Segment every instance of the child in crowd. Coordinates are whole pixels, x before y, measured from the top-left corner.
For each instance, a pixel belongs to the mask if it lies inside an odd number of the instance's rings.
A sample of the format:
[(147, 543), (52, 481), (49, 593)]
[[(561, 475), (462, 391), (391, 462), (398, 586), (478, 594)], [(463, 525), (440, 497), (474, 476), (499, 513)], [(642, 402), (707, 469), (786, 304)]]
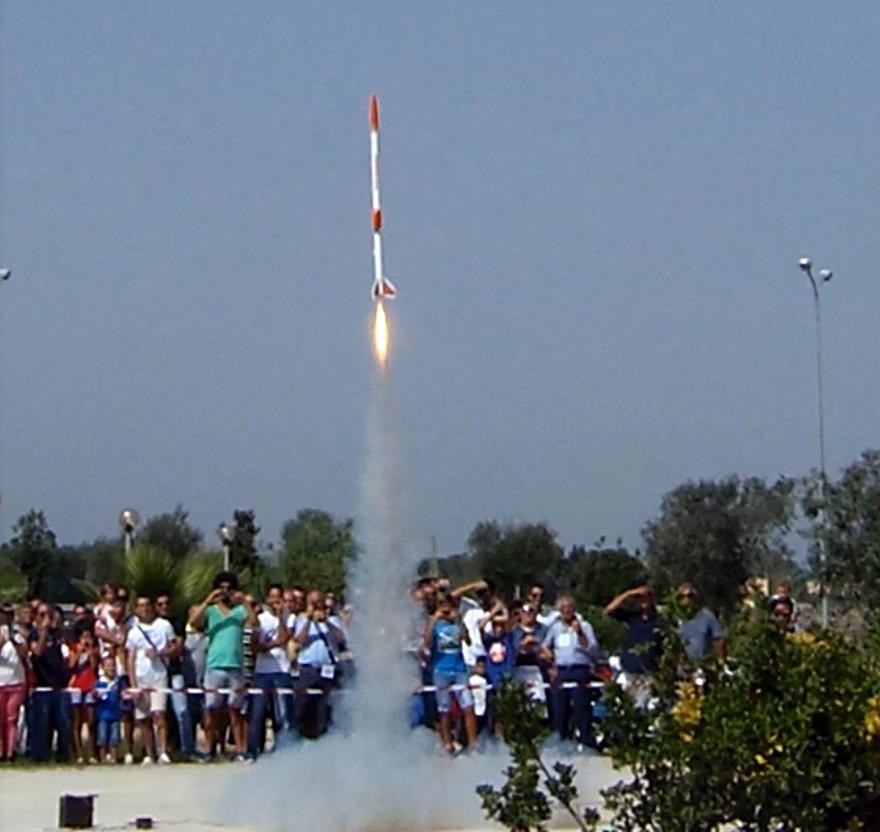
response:
[[(94, 713), (94, 702), (93, 693), (97, 680), (97, 669), (98, 653), (94, 637), (91, 631), (85, 630), (80, 633), (76, 642), (69, 652), (68, 662), (71, 669), (71, 678), (69, 683), (71, 704), (72, 730), (72, 744), (77, 763), (81, 764), (87, 759), (91, 762), (97, 762), (92, 758)], [(86, 740), (83, 744), (83, 731), (84, 727)]]
[(117, 752), (120, 739), (121, 705), (121, 692), (122, 684), (117, 674), (117, 664), (114, 656), (108, 655), (101, 661), (101, 672), (95, 688), (98, 757), (107, 763), (115, 763), (117, 759)]
[(503, 615), (495, 615), (491, 621), (491, 632), (483, 634), (483, 640), (486, 651), (486, 675), (491, 689), (488, 696), (486, 722), (490, 734), (498, 733), (495, 716), (495, 702), (498, 690), (504, 681), (510, 679), (514, 670), (516, 653), (513, 642), (513, 638), (507, 627), (507, 618)]
[(452, 728), (451, 702), (453, 698), (463, 714), (469, 747), (473, 748), (476, 742), (477, 728), (473, 705), (473, 698), (467, 684), (468, 675), (462, 652), (462, 641), (470, 645), (470, 637), (462, 622), (459, 610), (459, 599), (450, 593), (440, 597), (436, 611), (428, 622), (424, 637), (424, 646), (430, 653), (439, 717), (439, 733), (445, 750), (451, 754), (455, 751)]
[(487, 707), (488, 685), (486, 661), (485, 657), (478, 657), (472, 672), (468, 679), (468, 685), (471, 691), (474, 702), (474, 713), (476, 717), (478, 734), (481, 734), (486, 727), (487, 717)]

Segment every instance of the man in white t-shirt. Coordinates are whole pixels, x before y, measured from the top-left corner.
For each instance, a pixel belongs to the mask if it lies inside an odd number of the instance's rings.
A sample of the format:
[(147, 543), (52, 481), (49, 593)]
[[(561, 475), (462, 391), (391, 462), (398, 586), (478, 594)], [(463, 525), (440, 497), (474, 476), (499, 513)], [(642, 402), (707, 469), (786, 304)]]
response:
[(291, 736), (292, 719), (291, 663), (288, 653), (288, 644), (296, 615), (285, 611), (283, 587), (279, 584), (272, 584), (267, 591), (264, 607), (258, 618), (259, 623), (255, 643), (256, 658), (253, 685), (264, 692), (251, 695), (248, 735), (248, 755), (254, 759), (263, 750), (265, 742), (265, 718), (267, 710), (271, 716), (276, 748)]
[[(480, 580), (452, 590), (452, 595), (461, 600), (462, 615), (461, 620), (469, 635), (470, 643), (462, 643), (462, 652), (465, 663), (471, 672), (475, 666), (477, 659), (486, 655), (482, 634), (490, 630), (493, 617), (501, 615), (506, 616), (507, 612), (503, 602), (495, 595), (495, 586), (491, 581)], [(466, 596), (467, 592), (475, 592), (476, 601)]]
[[(157, 751), (159, 764), (168, 764), (170, 760), (166, 752), (167, 729), (165, 717), (168, 683), (168, 659), (175, 655), (177, 644), (172, 625), (165, 618), (156, 618), (151, 598), (139, 595), (136, 601), (136, 614), (131, 620), (126, 642), (128, 674), (132, 687), (140, 690), (135, 697), (135, 717), (141, 727), (142, 742), (145, 750), (144, 765), (151, 764)], [(154, 748), (154, 727), (158, 741), (158, 748)]]

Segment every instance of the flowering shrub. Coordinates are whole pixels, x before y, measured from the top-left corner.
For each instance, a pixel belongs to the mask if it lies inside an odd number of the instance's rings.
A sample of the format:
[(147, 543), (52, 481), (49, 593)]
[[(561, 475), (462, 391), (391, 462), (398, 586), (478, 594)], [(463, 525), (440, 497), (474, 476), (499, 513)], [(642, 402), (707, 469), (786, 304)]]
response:
[(831, 632), (783, 634), (763, 612), (744, 611), (732, 629), (730, 652), (733, 659), (731, 668), (707, 665), (703, 684), (682, 680), (680, 647), (673, 633), (668, 633), (664, 665), (653, 681), (654, 707), (641, 711), (621, 689), (611, 690), (608, 735), (613, 744), (615, 765), (628, 768), (632, 776), (605, 792), (606, 806), (613, 816), (613, 829), (626, 831), (696, 832), (734, 823), (740, 830), (803, 830), (809, 832), (880, 829), (880, 639), (856, 645)]

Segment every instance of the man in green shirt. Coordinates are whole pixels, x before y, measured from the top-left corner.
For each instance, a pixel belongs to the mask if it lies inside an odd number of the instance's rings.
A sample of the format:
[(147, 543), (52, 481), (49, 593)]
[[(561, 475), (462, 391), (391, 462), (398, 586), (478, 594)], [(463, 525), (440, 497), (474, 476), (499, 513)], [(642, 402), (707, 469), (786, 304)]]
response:
[(205, 689), (205, 731), (209, 741), (213, 745), (215, 713), (221, 706), (227, 708), (236, 748), (236, 761), (246, 762), (246, 726), (243, 711), (247, 690), (245, 677), (242, 639), (245, 626), (254, 627), (258, 624), (257, 607), (253, 598), (239, 591), (237, 578), (232, 572), (221, 572), (214, 578), (212, 591), (203, 603), (193, 608), (189, 617), (190, 626), (198, 630), (204, 630), (208, 640), (204, 685)]

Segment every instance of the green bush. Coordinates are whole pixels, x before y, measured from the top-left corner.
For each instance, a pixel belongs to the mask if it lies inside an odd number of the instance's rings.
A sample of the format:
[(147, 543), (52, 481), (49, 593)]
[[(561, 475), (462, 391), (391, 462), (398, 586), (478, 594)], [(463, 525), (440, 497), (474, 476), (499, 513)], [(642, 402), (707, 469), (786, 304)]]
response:
[(606, 805), (614, 816), (614, 829), (695, 832), (735, 822), (741, 830), (797, 830), (821, 832), (880, 829), (880, 651), (876, 638), (860, 644), (849, 643), (833, 632), (782, 634), (766, 613), (746, 610), (734, 623), (730, 649), (735, 662), (732, 671), (713, 664), (705, 668), (705, 685), (684, 680), (678, 669), (679, 645), (668, 639), (667, 661), (653, 681), (654, 710), (639, 710), (627, 694), (615, 687), (610, 693), (609, 736), (613, 739), (615, 764), (628, 769), (631, 776), (605, 793)]

